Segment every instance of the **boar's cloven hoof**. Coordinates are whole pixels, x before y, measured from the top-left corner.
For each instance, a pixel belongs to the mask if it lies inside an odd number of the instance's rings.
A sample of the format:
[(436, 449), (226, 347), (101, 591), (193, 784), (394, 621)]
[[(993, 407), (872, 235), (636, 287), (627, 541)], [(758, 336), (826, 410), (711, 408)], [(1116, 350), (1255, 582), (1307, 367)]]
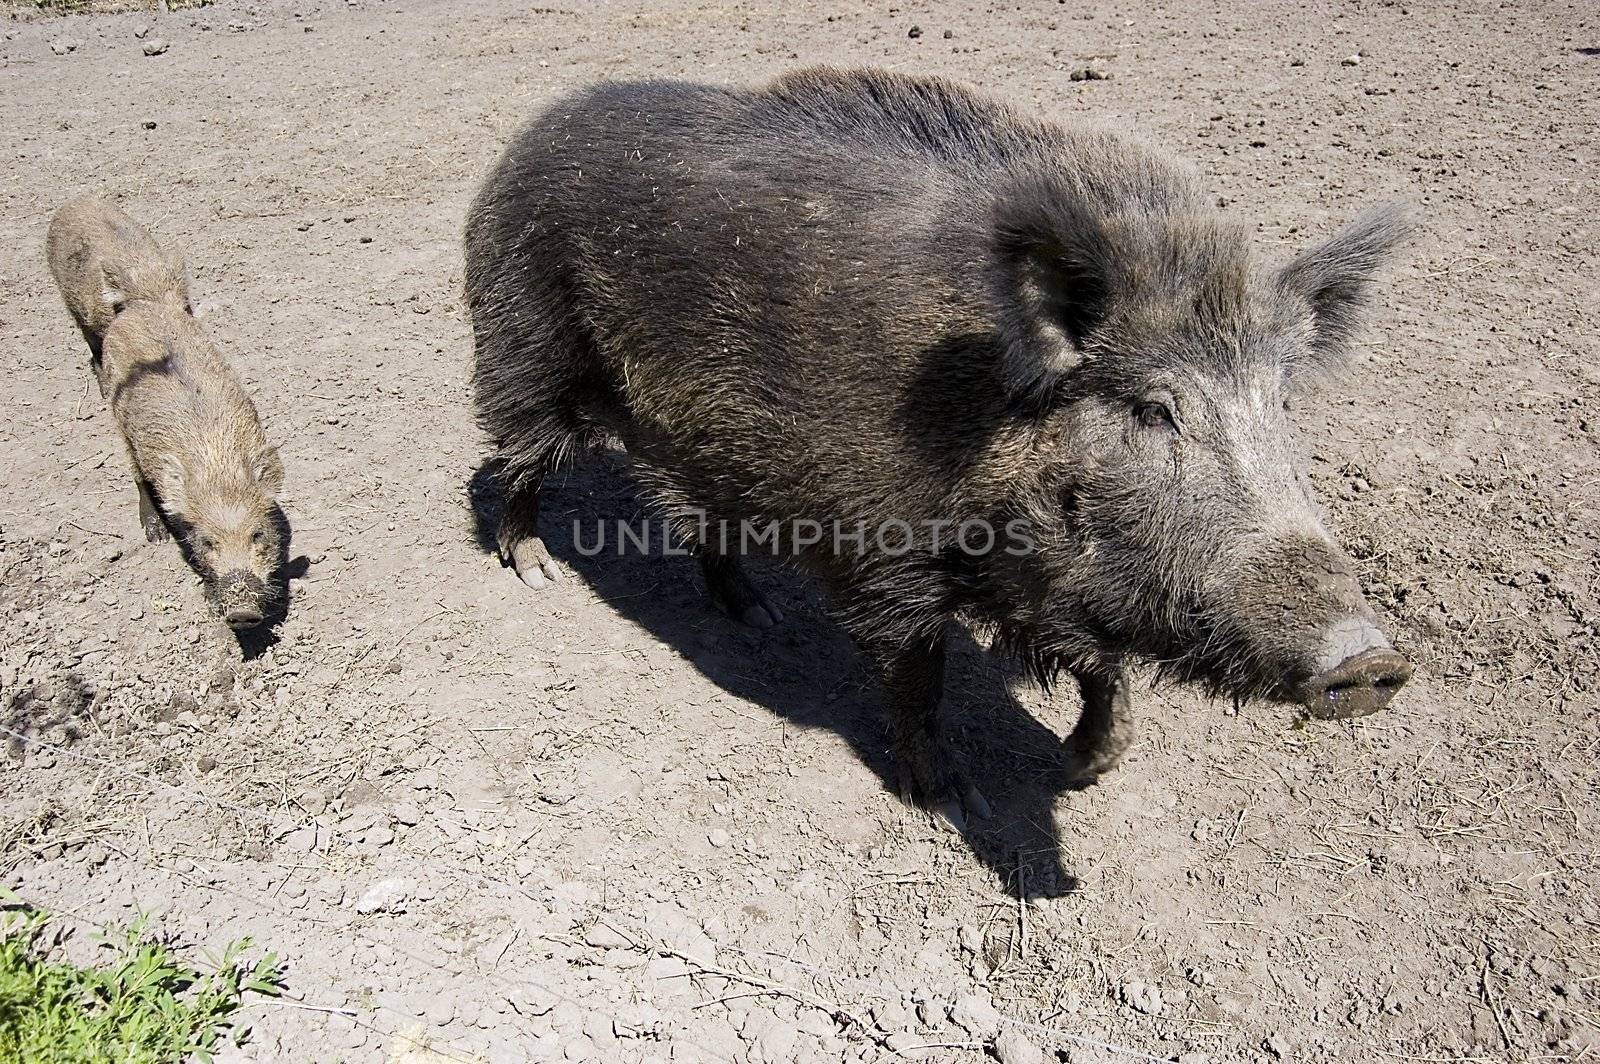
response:
[(773, 627), (782, 621), (783, 615), (776, 607), (766, 604), (752, 604), (743, 610), (741, 616), (742, 623), (753, 628), (764, 629)]
[(965, 787), (961, 798), (942, 801), (933, 806), (931, 813), (935, 825), (964, 835), (968, 826), (968, 815), (982, 821), (992, 818), (992, 809), (986, 797), (974, 786), (969, 784)]
[(524, 584), (533, 589), (542, 589), (547, 583), (558, 583), (562, 577), (560, 571), (542, 540), (536, 537), (528, 537), (515, 544), (510, 550), (508, 561)]

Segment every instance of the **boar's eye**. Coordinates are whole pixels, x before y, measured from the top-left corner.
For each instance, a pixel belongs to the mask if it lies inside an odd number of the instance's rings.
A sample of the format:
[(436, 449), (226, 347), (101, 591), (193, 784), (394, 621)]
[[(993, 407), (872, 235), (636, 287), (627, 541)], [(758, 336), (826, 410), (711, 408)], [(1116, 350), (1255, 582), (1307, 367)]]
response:
[(1163, 401), (1146, 399), (1135, 404), (1135, 415), (1141, 424), (1147, 427), (1168, 429), (1177, 432), (1177, 425), (1170, 406)]
[(216, 543), (214, 539), (207, 535), (203, 534), (199, 534), (197, 538), (199, 546), (204, 550), (209, 552), (216, 550)]
[(266, 535), (264, 530), (259, 529), (254, 531), (251, 537), (252, 543), (258, 546), (262, 545), (266, 539)]

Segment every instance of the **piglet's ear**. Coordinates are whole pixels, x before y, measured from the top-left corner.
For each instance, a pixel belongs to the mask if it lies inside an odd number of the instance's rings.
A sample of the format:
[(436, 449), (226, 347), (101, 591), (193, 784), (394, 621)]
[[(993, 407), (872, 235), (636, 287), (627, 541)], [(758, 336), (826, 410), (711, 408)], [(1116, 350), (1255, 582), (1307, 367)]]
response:
[(1013, 189), (998, 198), (993, 221), (993, 257), (1003, 380), (1008, 393), (1021, 397), (1047, 392), (1082, 361), (1086, 338), (1104, 318), (1113, 287), (1114, 250), (1101, 218), (1082, 207), (1071, 195), (1043, 180)]
[(189, 288), (189, 278), (186, 262), (183, 256), (175, 251), (169, 251), (166, 256), (168, 275), (171, 283), (182, 298), (183, 305), (186, 312), (193, 316), (193, 308)]
[(125, 308), (126, 302), (125, 285), (121, 277), (110, 267), (103, 267), (101, 271), (101, 283), (100, 300), (113, 316), (120, 313)]
[(258, 482), (265, 491), (275, 493), (282, 488), (284, 477), (284, 470), (278, 450), (275, 446), (265, 446), (256, 452), (252, 464), (252, 470)]
[(1276, 279), (1281, 292), (1310, 306), (1313, 326), (1312, 348), (1319, 362), (1326, 364), (1343, 358), (1358, 329), (1370, 298), (1375, 276), (1396, 248), (1416, 230), (1402, 205), (1394, 204), (1368, 210), (1332, 237), (1302, 253), (1279, 272)]

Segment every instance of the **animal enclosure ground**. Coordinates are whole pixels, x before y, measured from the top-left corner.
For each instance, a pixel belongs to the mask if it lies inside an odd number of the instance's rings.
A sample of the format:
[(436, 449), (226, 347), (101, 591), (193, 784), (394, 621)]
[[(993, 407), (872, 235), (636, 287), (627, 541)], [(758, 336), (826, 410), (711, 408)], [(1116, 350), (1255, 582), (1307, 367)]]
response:
[[(257, 1038), (233, 1060), (955, 1061), (1132, 1060), (1101, 1044), (1177, 1060), (1573, 1060), (1600, 1054), (1600, 857), (1596, 856), (1600, 591), (1600, 385), (1594, 220), (1600, 19), (1578, 2), (1022, 4), (480, 3), (266, 1), (163, 12), (57, 16), (13, 4), (0, 41), (0, 247), (0, 742), (0, 870), (7, 888), (63, 917), (119, 925), (140, 909), (194, 940), (268, 942), (288, 964), (288, 995), (246, 1004)], [(758, 634), (711, 612), (686, 558), (584, 558), (571, 548), (571, 522), (637, 516), (623, 461), (606, 454), (560, 481), (546, 505), (546, 532), (567, 579), (535, 595), (485, 553), (481, 525), (493, 508), (468, 410), (469, 330), (460, 310), (460, 225), (473, 187), (518, 122), (558, 94), (601, 77), (673, 76), (743, 84), (818, 61), (947, 74), (1055, 118), (1133, 131), (1199, 166), (1226, 212), (1252, 221), (1258, 259), (1277, 262), (1375, 200), (1408, 199), (1425, 226), (1382, 295), (1355, 371), (1300, 407), (1308, 474), (1417, 676), (1388, 712), (1353, 723), (1298, 725), (1290, 710), (1211, 703), (1185, 689), (1139, 690), (1143, 735), (1119, 773), (1082, 792), (1060, 781), (1059, 742), (1075, 718), (1075, 695), (1042, 693), (970, 641), (951, 662), (953, 733), (996, 809), (970, 840), (942, 833), (893, 798), (873, 691), (810, 583), (777, 567), (760, 574), (788, 620)], [(121, 449), (43, 264), (43, 228), (56, 205), (97, 187), (190, 256), (198, 311), (246, 380), (285, 459), (294, 576), (286, 623), (236, 661), (172, 545), (144, 543)]]

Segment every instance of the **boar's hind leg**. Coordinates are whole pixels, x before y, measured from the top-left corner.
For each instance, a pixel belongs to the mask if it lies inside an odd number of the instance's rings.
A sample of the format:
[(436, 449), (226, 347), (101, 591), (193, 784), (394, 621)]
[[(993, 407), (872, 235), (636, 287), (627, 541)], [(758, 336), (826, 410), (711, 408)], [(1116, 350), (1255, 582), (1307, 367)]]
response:
[(1079, 722), (1064, 743), (1072, 759), (1071, 770), (1079, 782), (1091, 782), (1118, 764), (1135, 736), (1126, 679), (1122, 670), (1106, 675), (1082, 672), (1076, 674), (1083, 700), (1083, 709)]
[(769, 628), (783, 620), (783, 613), (750, 581), (738, 557), (703, 546), (698, 554), (708, 591), (714, 603), (731, 617), (753, 628)]
[(966, 814), (985, 820), (991, 815), (989, 804), (979, 790), (964, 779), (942, 736), (939, 717), (944, 678), (944, 637), (942, 633), (932, 641), (914, 641), (894, 647), (872, 646), (866, 647), (879, 669), (892, 747), (900, 771), (902, 797), (922, 802), (933, 811), (936, 823), (941, 822), (961, 833), (966, 827)]
[(511, 566), (523, 582), (531, 588), (542, 588), (546, 582), (559, 580), (560, 573), (537, 529), (539, 513), (539, 487), (537, 483), (514, 486), (507, 496), (497, 532), (497, 545), (502, 564)]
[(141, 477), (136, 477), (136, 485), (138, 493), (139, 517), (147, 541), (156, 542), (168, 539), (169, 533), (162, 516), (154, 501), (149, 484)]

